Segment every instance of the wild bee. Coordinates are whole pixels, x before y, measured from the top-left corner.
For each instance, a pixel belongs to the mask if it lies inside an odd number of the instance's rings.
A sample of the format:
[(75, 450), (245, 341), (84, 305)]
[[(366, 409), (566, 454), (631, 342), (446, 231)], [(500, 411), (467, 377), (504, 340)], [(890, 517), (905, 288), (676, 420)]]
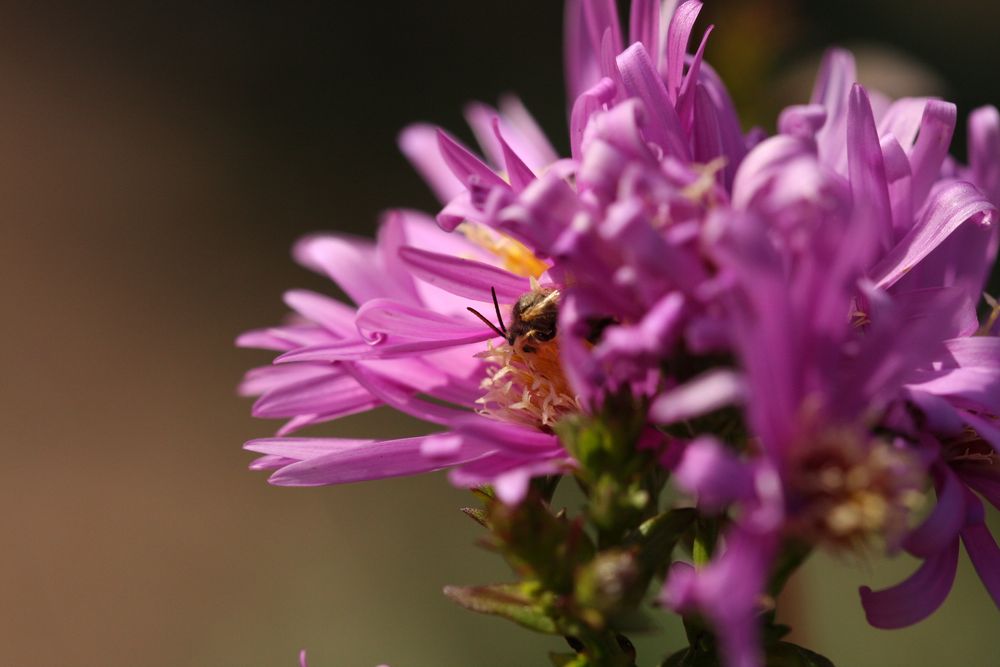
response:
[[(507, 341), (508, 345), (515, 346), (523, 339), (542, 343), (551, 341), (556, 337), (557, 331), (559, 290), (546, 287), (538, 287), (530, 292), (523, 294), (514, 305), (511, 312), (511, 324), (509, 328), (505, 325), (495, 289), (491, 288), (492, 297), (499, 326), (490, 321), (480, 313), (471, 307), (467, 309), (482, 321), (492, 330)], [(525, 341), (521, 349), (526, 353), (537, 352), (537, 346)]]
[[(491, 288), (492, 296), (499, 327), (472, 307), (466, 308), (510, 345), (515, 346), (519, 340), (529, 338), (539, 343), (544, 343), (554, 340), (557, 334), (558, 312), (560, 292), (557, 288), (539, 287), (530, 292), (523, 294), (514, 305), (511, 312), (512, 321), (510, 327), (505, 326), (495, 289)], [(597, 342), (607, 327), (616, 323), (612, 317), (593, 317), (586, 320), (587, 332), (585, 340), (592, 344)], [(537, 345), (525, 344), (521, 348), (524, 353), (533, 353), (537, 351)]]

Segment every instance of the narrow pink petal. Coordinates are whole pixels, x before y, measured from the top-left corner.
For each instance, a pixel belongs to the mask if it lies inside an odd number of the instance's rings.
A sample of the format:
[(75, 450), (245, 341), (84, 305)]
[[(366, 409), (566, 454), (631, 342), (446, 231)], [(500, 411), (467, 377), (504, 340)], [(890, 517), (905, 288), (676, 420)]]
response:
[(235, 343), (237, 347), (253, 349), (259, 349), (279, 351), (285, 351), (295, 348), (286, 339), (277, 334), (273, 328), (247, 331), (241, 334), (236, 338)]
[(501, 147), (493, 130), (493, 120), (498, 117), (498, 111), (489, 105), (479, 102), (473, 102), (466, 105), (464, 112), (464, 116), (484, 154), (494, 168), (499, 169), (503, 167), (504, 162)]
[(296, 243), (293, 249), (293, 255), (300, 264), (319, 273), (326, 275), (336, 283), (357, 305), (374, 298), (389, 296), (398, 292), (379, 268), (374, 245), (370, 240), (344, 235), (313, 235), (305, 238)]
[(517, 96), (511, 95), (505, 95), (500, 98), (499, 108), (508, 136), (508, 140), (519, 155), (523, 157), (527, 165), (534, 171), (541, 171), (559, 160), (559, 155), (536, 120)]
[(945, 346), (954, 365), (961, 367), (979, 367), (1000, 370), (1000, 338), (989, 336), (970, 336), (945, 341)]
[(255, 368), (247, 372), (238, 389), (238, 393), (242, 396), (258, 396), (268, 391), (309, 379), (330, 374), (331, 367), (323, 365), (296, 364), (294, 365), (272, 365)]
[(717, 369), (703, 374), (683, 384), (660, 395), (653, 403), (649, 411), (650, 419), (659, 424), (669, 424), (700, 416), (721, 408), (741, 401), (745, 392), (743, 380), (739, 375), (729, 370)]
[(255, 403), (252, 410), (253, 416), (260, 418), (288, 418), (304, 414), (336, 413), (341, 414), (353, 414), (370, 408), (374, 402), (371, 394), (348, 375), (337, 372), (332, 372), (323, 376), (310, 378), (269, 391), (260, 397)]
[(330, 453), (374, 443), (373, 439), (315, 438), (267, 438), (248, 441), (244, 446), (246, 450), (293, 460), (300, 461), (316, 458)]
[(465, 190), (464, 185), (452, 172), (443, 158), (438, 148), (437, 129), (431, 125), (415, 124), (404, 129), (399, 136), (398, 144), (402, 152), (431, 188), (441, 203), (446, 203)]
[(606, 77), (600, 79), (594, 86), (581, 93), (577, 98), (572, 108), (570, 122), (570, 131), (571, 153), (574, 159), (578, 160), (582, 159), (581, 149), (584, 135), (584, 131), (587, 127), (592, 116), (599, 111), (615, 97), (615, 82), (611, 79)]
[(955, 541), (965, 521), (965, 492), (959, 479), (946, 465), (939, 465), (935, 473), (939, 480), (937, 486), (937, 501), (933, 510), (923, 523), (910, 533), (903, 543), (903, 547), (910, 553), (918, 557), (929, 558), (942, 551)]
[(468, 187), (476, 184), (487, 187), (510, 188), (507, 184), (487, 165), (456, 139), (438, 128), (437, 135), (439, 149), (444, 160), (458, 179)]
[(906, 237), (894, 246), (868, 273), (878, 288), (888, 288), (913, 269), (963, 223), (970, 221), (985, 225), (993, 225), (996, 209), (972, 184), (962, 182), (952, 182), (936, 190), (931, 196), (921, 218)]
[(601, 44), (604, 39), (605, 34), (610, 34), (611, 48), (614, 53), (620, 53), (624, 48), (615, 0), (584, 0), (584, 13), (591, 44), (596, 46)]
[(925, 108), (930, 98), (919, 98), (907, 97), (893, 101), (878, 122), (879, 136), (893, 135), (908, 154), (911, 152), (924, 115)]
[(690, 129), (693, 121), (695, 94), (695, 90), (699, 82), (701, 66), (704, 58), (704, 54), (708, 39), (714, 29), (714, 25), (709, 25), (704, 32), (703, 37), (689, 67), (678, 96), (676, 109), (683, 128)]
[(248, 465), (248, 469), (252, 471), (268, 471), (275, 470), (295, 462), (295, 459), (291, 459), (280, 456), (272, 455), (265, 455), (256, 458)]
[(393, 408), (415, 418), (435, 424), (448, 425), (470, 414), (467, 410), (461, 410), (433, 403), (417, 398), (412, 390), (401, 389), (397, 384), (357, 366), (352, 365), (348, 369), (354, 379), (367, 391)]
[(600, 77), (597, 51), (599, 42), (595, 43), (591, 40), (584, 5), (587, 0), (569, 0), (565, 3), (564, 26), (564, 56), (569, 104), (571, 108), (578, 96), (595, 84)]
[(504, 165), (511, 185), (515, 192), (522, 192), (536, 177), (532, 171), (512, 149), (505, 139), (501, 131), (499, 118), (494, 117), (492, 121), (493, 132), (501, 147)]
[[(706, 164), (718, 157), (724, 155), (722, 139), (717, 113), (710, 96), (703, 86), (699, 85), (695, 89), (692, 134), (692, 156), (696, 162)], [(716, 177), (721, 181), (724, 177), (724, 173), (720, 172)]]
[(397, 299), (415, 302), (419, 300), (413, 277), (406, 268), (398, 259), (398, 253), (400, 248), (408, 244), (408, 229), (411, 225), (406, 224), (403, 213), (391, 209), (381, 217), (377, 233), (376, 244), (379, 268), (386, 278), (395, 288), (393, 294)]
[(955, 128), (957, 111), (954, 104), (938, 100), (929, 100), (926, 104), (917, 137), (910, 155), (912, 175), (912, 195), (914, 207), (919, 208), (926, 198), (933, 183), (940, 177), (943, 163), (947, 155)]
[(677, 7), (673, 14), (667, 31), (666, 48), (666, 90), (671, 101), (676, 101), (681, 87), (688, 42), (695, 23), (702, 8), (702, 3), (698, 0), (688, 0)]
[(1000, 202), (1000, 113), (994, 106), (985, 106), (975, 110), (969, 117), (968, 134), (969, 160), (974, 182), (993, 202)]
[(709, 512), (715, 512), (723, 509), (730, 503), (751, 498), (754, 492), (754, 480), (751, 468), (740, 460), (733, 451), (711, 437), (703, 436), (688, 445), (674, 473), (674, 478), (682, 489), (697, 496), (698, 506)]
[[(417, 306), (386, 299), (373, 299), (359, 308), (356, 322), (358, 330), (370, 341), (377, 342), (389, 336), (422, 340), (447, 340), (464, 339), (483, 333), (484, 325), (470, 314), (466, 313), (462, 320)], [(484, 335), (483, 340), (490, 336)]]
[(660, 39), (660, 29), (661, 17), (660, 12), (661, 0), (633, 0), (630, 12), (630, 22), (629, 43), (641, 42), (644, 46), (648, 53), (652, 54), (654, 64), (659, 70), (659, 60), (662, 53)]
[(660, 146), (667, 154), (683, 161), (689, 160), (689, 153), (674, 106), (659, 75), (653, 67), (648, 55), (641, 44), (634, 44), (616, 58), (625, 88), (629, 95), (642, 101), (646, 110), (646, 122), (645, 129), (649, 135), (649, 139)]
[(307, 290), (290, 290), (284, 294), (284, 300), (287, 306), (294, 310), (304, 317), (320, 325), (339, 336), (346, 337), (354, 334), (356, 310), (341, 302), (321, 294)]
[(392, 359), (426, 354), (482, 341), (495, 337), (495, 333), (483, 326), (481, 332), (458, 338), (440, 338), (424, 340), (415, 340), (411, 338), (385, 340), (374, 345), (360, 340), (355, 341), (349, 340), (326, 345), (321, 345), (293, 350), (276, 358), (275, 363), (294, 363), (306, 361), (322, 362), (385, 359)]
[(1000, 550), (984, 520), (982, 503), (970, 494), (969, 500), (972, 506), (970, 522), (961, 532), (962, 541), (977, 573), (997, 607), (1000, 608)]
[(891, 246), (893, 238), (893, 226), (887, 180), (882, 151), (868, 95), (863, 87), (855, 85), (850, 94), (847, 133), (847, 145), (849, 176), (854, 204), (855, 215), (862, 216), (865, 225), (871, 227), (870, 232), (884, 251)]
[(811, 100), (811, 104), (821, 104), (827, 111), (827, 122), (817, 134), (820, 154), (825, 163), (839, 170), (846, 166), (846, 162), (848, 101), (851, 94), (852, 87), (857, 80), (855, 61), (850, 52), (842, 49), (830, 49), (824, 56)]
[(530, 280), (515, 275), (505, 270), (474, 260), (440, 254), (415, 248), (404, 248), (400, 250), (400, 258), (418, 279), (448, 292), (479, 302), (492, 302), (490, 288), (494, 288), (501, 303), (514, 303), (522, 295), (530, 290)]
[(348, 447), (290, 465), (273, 474), (268, 482), (275, 485), (304, 487), (348, 483), (424, 473), (439, 470), (460, 461), (429, 460), (420, 453), (423, 436), (396, 440), (378, 441), (352, 447)]
[(957, 539), (941, 551), (925, 560), (919, 569), (907, 579), (893, 587), (874, 592), (868, 587), (860, 587), (861, 602), (868, 621), (872, 626), (882, 629), (895, 629), (910, 626), (930, 616), (945, 600), (952, 587), (957, 569), (959, 543)]

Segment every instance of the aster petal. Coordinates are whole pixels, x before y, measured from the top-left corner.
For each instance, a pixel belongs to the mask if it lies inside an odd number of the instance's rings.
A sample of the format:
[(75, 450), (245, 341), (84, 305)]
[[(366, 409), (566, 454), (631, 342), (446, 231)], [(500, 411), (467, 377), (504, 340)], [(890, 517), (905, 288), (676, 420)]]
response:
[(537, 122), (518, 97), (511, 95), (501, 96), (499, 108), (504, 122), (505, 136), (513, 149), (523, 158), (528, 167), (537, 172), (546, 168), (559, 160), (558, 154)]
[(660, 12), (662, 0), (633, 0), (630, 10), (630, 20), (629, 43), (641, 42), (648, 53), (652, 54), (654, 63), (658, 69), (660, 56), (662, 52), (660, 40), (661, 16)]
[(645, 127), (649, 139), (660, 146), (667, 154), (683, 161), (690, 159), (686, 143), (681, 132), (681, 126), (670, 97), (658, 74), (654, 69), (647, 53), (641, 44), (634, 44), (616, 58), (626, 91), (643, 102), (647, 115)]
[(374, 443), (374, 439), (316, 438), (265, 438), (248, 441), (244, 446), (246, 450), (279, 457), (293, 461), (301, 461), (319, 457), (333, 452)]
[(955, 368), (932, 374), (928, 380), (911, 382), (910, 388), (950, 398), (964, 404), (968, 404), (995, 414), (1000, 414), (1000, 374), (995, 370), (975, 367), (973, 368)]
[(856, 84), (850, 93), (847, 127), (847, 147), (849, 176), (856, 214), (863, 217), (865, 226), (872, 227), (866, 232), (874, 237), (883, 249), (887, 249), (892, 245), (893, 227), (886, 174), (881, 146), (876, 129), (870, 101), (864, 88)]
[(951, 544), (926, 560), (914, 574), (896, 586), (878, 591), (873, 591), (868, 587), (860, 587), (861, 602), (869, 623), (876, 628), (887, 629), (903, 628), (916, 623), (930, 616), (944, 601), (952, 587), (957, 569), (959, 541), (955, 539)]
[(600, 77), (599, 66), (596, 55), (599, 42), (592, 42), (587, 18), (585, 14), (585, 0), (568, 0), (565, 4), (564, 27), (564, 55), (568, 95), (571, 104), (587, 89), (594, 85)]
[(394, 296), (405, 296), (405, 292), (398, 289), (380, 268), (374, 245), (370, 240), (346, 235), (313, 235), (300, 240), (293, 248), (293, 256), (301, 265), (329, 277), (358, 305), (375, 298)]
[(982, 503), (969, 492), (968, 496), (969, 508), (969, 521), (961, 533), (962, 541), (977, 573), (997, 607), (1000, 608), (1000, 550), (990, 531), (986, 525)]
[(595, 46), (601, 45), (606, 35), (610, 35), (610, 46), (613, 53), (620, 53), (624, 47), (622, 42), (622, 38), (617, 9), (615, 0), (584, 0), (584, 14), (591, 44)]
[(735, 454), (716, 439), (704, 435), (688, 445), (673, 475), (680, 487), (697, 496), (699, 507), (711, 512), (722, 510), (730, 503), (752, 498), (754, 493), (754, 481), (751, 468), (737, 458)]
[(493, 130), (493, 119), (498, 118), (499, 112), (489, 105), (478, 102), (473, 102), (466, 105), (464, 115), (467, 123), (472, 129), (478, 144), (493, 167), (499, 169), (503, 167), (504, 162), (501, 147)]
[(443, 130), (437, 129), (437, 135), (438, 147), (445, 162), (460, 181), (467, 186), (476, 184), (489, 188), (495, 187), (505, 189), (509, 188), (508, 184), (487, 165), (456, 139)]
[(1000, 338), (989, 336), (968, 336), (945, 341), (945, 346), (950, 357), (947, 361), (948, 365), (958, 367), (977, 367), (1000, 370)]
[(272, 365), (255, 368), (247, 372), (238, 388), (239, 396), (258, 396), (270, 390), (313, 378), (330, 374), (330, 367), (325, 365), (297, 364), (295, 365)]
[(954, 104), (938, 100), (928, 100), (925, 106), (917, 137), (910, 155), (912, 178), (912, 197), (915, 208), (919, 207), (927, 197), (932, 185), (940, 176), (943, 162), (947, 155), (955, 127), (957, 110)]
[(411, 248), (402, 248), (399, 254), (402, 261), (418, 278), (427, 283), (453, 294), (480, 302), (492, 302), (491, 288), (495, 289), (500, 303), (514, 303), (522, 295), (531, 289), (529, 280), (513, 274), (505, 270), (478, 261)]
[(438, 148), (437, 127), (425, 124), (415, 124), (406, 128), (400, 133), (397, 142), (401, 151), (427, 183), (442, 203), (447, 203), (466, 189), (462, 182), (456, 177), (443, 158)]
[(288, 418), (303, 414), (322, 413), (335, 413), (342, 416), (372, 409), (381, 403), (371, 393), (362, 387), (349, 375), (341, 373), (338, 369), (323, 376), (311, 378), (269, 391), (256, 401), (252, 409), (252, 415), (259, 418)]
[(576, 161), (582, 159), (581, 147), (586, 129), (592, 116), (599, 111), (615, 97), (615, 83), (611, 78), (603, 77), (596, 84), (579, 95), (572, 107), (570, 118), (570, 132), (571, 154)]
[(968, 124), (968, 136), (969, 158), (973, 181), (993, 202), (1000, 202), (1000, 113), (993, 105), (977, 108), (970, 116)]
[(649, 410), (649, 418), (658, 424), (669, 424), (700, 416), (721, 408), (741, 401), (745, 392), (743, 380), (737, 373), (723, 369), (715, 369), (704, 373), (681, 385), (665, 392), (655, 399)]
[(997, 209), (972, 185), (965, 182), (951, 182), (932, 193), (921, 218), (903, 240), (897, 244), (868, 272), (877, 287), (885, 289), (894, 284), (926, 257), (963, 223), (971, 221), (986, 225), (992, 224)]
[(358, 366), (350, 365), (346, 368), (354, 380), (368, 392), (398, 411), (424, 421), (435, 424), (448, 425), (470, 413), (466, 411), (429, 402), (416, 397), (413, 392), (401, 388), (398, 384)]
[(937, 480), (937, 501), (933, 510), (923, 523), (911, 532), (904, 540), (903, 547), (914, 556), (928, 558), (948, 548), (956, 539), (965, 521), (966, 504), (964, 490), (958, 476), (945, 465), (939, 465), (934, 472)]
[(678, 6), (672, 16), (667, 30), (665, 70), (666, 90), (671, 101), (676, 101), (681, 88), (688, 43), (694, 25), (702, 8), (702, 3), (697, 0), (688, 0)]
[(421, 340), (461, 340), (469, 342), (479, 334), (479, 340), (485, 340), (495, 335), (470, 314), (462, 320), (410, 304), (386, 299), (372, 299), (359, 308), (356, 320), (357, 329), (370, 342), (382, 341), (386, 335)]
[(811, 99), (811, 104), (821, 104), (827, 111), (827, 121), (816, 137), (819, 148), (819, 153), (824, 162), (842, 171), (847, 161), (846, 150), (848, 103), (853, 85), (857, 80), (855, 63), (852, 53), (842, 49), (830, 49), (824, 56)]
[(288, 290), (283, 296), (286, 305), (304, 317), (322, 326), (329, 331), (341, 337), (353, 336), (356, 330), (354, 321), (356, 313), (355, 309), (341, 302), (321, 294), (307, 290)]
[(513, 150), (505, 139), (501, 131), (499, 118), (493, 117), (492, 128), (496, 138), (500, 145), (503, 159), (510, 183), (515, 192), (520, 192), (537, 178), (535, 174)]
[[(696, 88), (694, 98), (694, 110), (692, 132), (692, 151), (693, 159), (697, 162), (706, 164), (724, 154), (721, 132), (715, 107), (708, 93), (700, 83)], [(724, 177), (724, 172), (720, 172), (716, 177), (721, 181)]]
[(706, 29), (698, 48), (691, 60), (688, 72), (685, 76), (681, 89), (678, 95), (676, 109), (683, 128), (689, 131), (693, 122), (695, 94), (696, 88), (699, 83), (700, 71), (708, 39), (714, 29), (714, 25), (709, 25)]
[(281, 469), (270, 477), (269, 483), (279, 486), (297, 486), (302, 487), (349, 483), (432, 472), (461, 462), (461, 460), (444, 461), (428, 459), (421, 454), (420, 449), (424, 436), (394, 440), (377, 441), (340, 448), (318, 457), (306, 459)]

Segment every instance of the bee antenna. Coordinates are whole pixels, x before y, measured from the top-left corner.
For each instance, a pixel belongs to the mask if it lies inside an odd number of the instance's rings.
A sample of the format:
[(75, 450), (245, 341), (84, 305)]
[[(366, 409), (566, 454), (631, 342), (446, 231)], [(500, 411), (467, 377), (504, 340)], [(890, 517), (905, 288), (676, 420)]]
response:
[(499, 328), (505, 338), (508, 336), (506, 327), (503, 320), (497, 296), (495, 287), (491, 287), (491, 294), (499, 324)]
[(499, 336), (505, 339), (507, 337), (504, 331), (500, 330), (494, 323), (490, 321), (484, 316), (472, 307), (468, 307), (467, 310), (477, 317), (484, 323), (494, 332)]

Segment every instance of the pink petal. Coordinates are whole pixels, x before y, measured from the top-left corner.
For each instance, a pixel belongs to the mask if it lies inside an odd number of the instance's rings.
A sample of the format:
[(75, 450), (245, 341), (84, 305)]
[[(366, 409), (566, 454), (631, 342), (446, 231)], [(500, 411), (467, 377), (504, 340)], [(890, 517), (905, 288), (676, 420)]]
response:
[(742, 401), (745, 391), (743, 380), (737, 373), (728, 370), (716, 369), (705, 373), (683, 384), (660, 395), (653, 403), (649, 411), (650, 419), (659, 424), (669, 424), (703, 415), (726, 406)]
[(505, 95), (500, 100), (500, 109), (505, 135), (511, 146), (524, 160), (528, 167), (536, 172), (546, 169), (559, 160), (559, 156), (537, 122), (517, 96)]
[(255, 418), (289, 418), (305, 414), (333, 414), (344, 416), (369, 410), (380, 405), (380, 401), (375, 398), (348, 375), (337, 373), (329, 373), (324, 376), (312, 378), (269, 391), (258, 399), (253, 406), (252, 413)]
[(946, 465), (939, 465), (935, 475), (940, 478), (937, 488), (937, 501), (933, 510), (923, 523), (914, 530), (906, 537), (903, 546), (908, 552), (918, 557), (929, 558), (944, 550), (955, 541), (965, 521), (965, 492), (959, 479)]
[(848, 102), (853, 85), (857, 80), (854, 58), (849, 51), (841, 49), (831, 49), (825, 54), (811, 99), (811, 104), (821, 104), (827, 111), (827, 122), (817, 134), (820, 155), (824, 162), (841, 171), (846, 164)]
[(499, 118), (494, 117), (492, 123), (493, 132), (500, 145), (503, 158), (503, 163), (506, 169), (510, 183), (515, 192), (520, 192), (536, 179), (535, 174), (512, 149), (505, 139), (501, 131)]
[(306, 290), (290, 290), (283, 295), (286, 305), (304, 317), (320, 325), (339, 336), (344, 337), (352, 336), (355, 331), (355, 309), (341, 302), (321, 294)]
[(642, 101), (646, 110), (646, 129), (650, 140), (657, 144), (668, 154), (682, 161), (690, 160), (689, 152), (681, 131), (680, 123), (670, 97), (659, 75), (653, 67), (648, 55), (641, 44), (634, 44), (616, 58), (625, 88), (629, 95)]
[(630, 12), (630, 20), (629, 43), (641, 42), (648, 53), (652, 54), (655, 65), (659, 68), (659, 60), (662, 53), (660, 39), (660, 7), (662, 0), (633, 0)]
[(431, 472), (453, 465), (462, 460), (445, 461), (428, 459), (421, 454), (420, 449), (424, 437), (416, 437), (396, 440), (378, 441), (344, 448), (290, 465), (273, 474), (269, 480), (271, 484), (282, 486), (315, 486), (348, 483)]
[(962, 541), (977, 573), (997, 607), (1000, 608), (1000, 550), (989, 529), (984, 522), (982, 505), (976, 498), (970, 497), (973, 509), (974, 519), (961, 532)]
[(380, 269), (374, 245), (370, 240), (342, 235), (313, 235), (300, 240), (293, 249), (294, 258), (304, 266), (329, 277), (358, 305), (374, 298), (390, 296), (400, 293), (398, 289), (392, 284)]
[(294, 364), (296, 365), (272, 365), (255, 368), (247, 372), (238, 389), (239, 396), (258, 396), (276, 388), (285, 386), (309, 379), (330, 374), (331, 368), (326, 365)]
[(884, 629), (896, 629), (912, 625), (930, 616), (944, 601), (952, 587), (957, 569), (959, 541), (955, 539), (950, 545), (925, 561), (917, 571), (907, 579), (893, 587), (874, 592), (868, 587), (860, 587), (861, 602), (868, 621), (874, 627)]
[(416, 277), (429, 284), (451, 293), (479, 302), (492, 303), (491, 288), (495, 288), (499, 300), (504, 303), (514, 303), (522, 295), (531, 290), (529, 280), (515, 275), (505, 270), (477, 261), (407, 247), (400, 250), (400, 258)]
[(442, 203), (446, 203), (465, 190), (464, 185), (452, 172), (443, 158), (438, 148), (437, 129), (431, 125), (415, 124), (404, 129), (398, 137), (399, 148), (431, 188)]
[(463, 340), (480, 336), (479, 340), (485, 340), (494, 334), (469, 313), (461, 320), (417, 306), (386, 299), (372, 299), (359, 308), (356, 320), (357, 329), (369, 341), (377, 342), (388, 336), (421, 340)]
[(357, 382), (368, 392), (396, 410), (421, 420), (436, 424), (449, 425), (469, 414), (467, 410), (460, 410), (423, 400), (416, 397), (413, 392), (402, 389), (397, 385), (386, 379), (357, 366), (349, 366), (348, 371)]
[(884, 250), (892, 245), (893, 227), (887, 180), (881, 146), (875, 126), (874, 118), (867, 92), (859, 85), (855, 85), (850, 94), (847, 127), (847, 147), (850, 185), (856, 214), (866, 219), (864, 224), (871, 227), (870, 232)]
[(921, 218), (903, 240), (897, 244), (870, 270), (869, 275), (878, 287), (884, 289), (890, 287), (916, 266), (966, 221), (971, 221), (990, 226), (996, 213), (995, 207), (971, 184), (963, 182), (952, 182), (933, 193)]
[(948, 153), (956, 122), (956, 108), (954, 104), (938, 100), (929, 100), (926, 104), (916, 140), (910, 155), (911, 168), (913, 176), (912, 187), (912, 195), (914, 206), (919, 207), (925, 200), (932, 184), (940, 177), (942, 165)]
[(667, 32), (665, 69), (666, 67), (666, 91), (671, 101), (676, 101), (681, 87), (688, 42), (695, 23), (702, 8), (702, 2), (695, 0), (688, 0), (677, 7), (671, 18)]
[(439, 128), (437, 135), (439, 149), (445, 162), (460, 181), (467, 186), (478, 184), (487, 188), (495, 187), (505, 189), (510, 187), (493, 170), (456, 139)]

